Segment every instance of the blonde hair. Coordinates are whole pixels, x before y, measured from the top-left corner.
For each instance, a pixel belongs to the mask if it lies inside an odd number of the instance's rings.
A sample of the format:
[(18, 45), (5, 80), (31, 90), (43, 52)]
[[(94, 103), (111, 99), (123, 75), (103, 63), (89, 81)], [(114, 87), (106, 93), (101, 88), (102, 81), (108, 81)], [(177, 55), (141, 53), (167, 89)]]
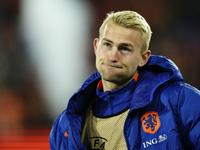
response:
[(112, 22), (123, 27), (134, 29), (136, 29), (140, 31), (142, 36), (142, 41), (141, 52), (142, 52), (148, 49), (152, 33), (151, 29), (149, 25), (146, 21), (141, 15), (136, 12), (132, 11), (121, 11), (117, 12), (114, 12), (108, 13), (106, 18), (103, 22), (99, 30), (99, 36), (101, 36), (101, 34), (105, 26), (108, 22)]

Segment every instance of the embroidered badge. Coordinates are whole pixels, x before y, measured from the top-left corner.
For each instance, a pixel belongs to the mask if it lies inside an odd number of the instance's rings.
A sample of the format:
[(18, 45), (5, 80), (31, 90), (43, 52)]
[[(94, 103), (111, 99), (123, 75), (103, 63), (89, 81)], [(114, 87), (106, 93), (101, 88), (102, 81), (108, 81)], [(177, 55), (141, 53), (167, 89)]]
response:
[(151, 112), (147, 112), (141, 117), (141, 121), (144, 132), (152, 134), (156, 134), (155, 133), (159, 128), (161, 124), (158, 113), (153, 111), (149, 111)]
[(65, 137), (68, 137), (69, 135), (69, 133), (68, 135), (69, 131), (66, 131), (64, 134)]

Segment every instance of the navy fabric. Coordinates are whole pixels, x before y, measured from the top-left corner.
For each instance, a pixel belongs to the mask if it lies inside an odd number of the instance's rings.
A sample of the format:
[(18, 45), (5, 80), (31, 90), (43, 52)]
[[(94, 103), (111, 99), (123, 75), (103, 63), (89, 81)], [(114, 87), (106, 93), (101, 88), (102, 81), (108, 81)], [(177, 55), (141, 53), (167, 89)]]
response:
[(98, 117), (104, 117), (113, 115), (122, 111), (128, 107), (129, 107), (131, 99), (133, 94), (136, 82), (133, 78), (133, 80), (123, 87), (119, 89), (112, 91), (110, 91), (100, 92), (98, 88), (96, 90), (96, 95), (93, 104), (93, 114)]
[[(172, 61), (164, 57), (152, 55), (146, 65), (139, 69), (139, 74), (138, 82), (134, 85), (134, 92), (130, 92), (131, 96), (127, 95), (130, 106), (130, 110), (126, 119), (124, 126), (124, 135), (128, 150), (153, 150), (157, 149), (168, 150), (200, 150), (200, 91), (189, 85), (184, 83), (180, 71)], [(102, 76), (96, 71), (91, 77), (87, 79), (80, 89), (70, 98), (67, 109), (61, 113), (56, 120), (53, 126), (49, 137), (51, 150), (86, 150), (86, 147), (81, 142), (81, 130), (85, 119), (85, 115), (88, 107), (95, 98), (97, 85)], [(156, 112), (159, 118), (159, 122), (152, 119), (148, 122), (147, 118), (152, 116), (143, 117), (144, 115), (152, 112)], [(149, 126), (143, 127), (142, 120), (145, 120)], [(115, 111), (107, 110), (106, 108), (106, 114), (115, 113)], [(106, 115), (102, 113), (94, 112), (100, 115)], [(150, 127), (151, 127), (150, 132), (145, 131)], [(159, 127), (155, 130), (154, 125)], [(101, 110), (100, 106), (97, 110)], [(151, 131), (156, 131), (152, 134)]]

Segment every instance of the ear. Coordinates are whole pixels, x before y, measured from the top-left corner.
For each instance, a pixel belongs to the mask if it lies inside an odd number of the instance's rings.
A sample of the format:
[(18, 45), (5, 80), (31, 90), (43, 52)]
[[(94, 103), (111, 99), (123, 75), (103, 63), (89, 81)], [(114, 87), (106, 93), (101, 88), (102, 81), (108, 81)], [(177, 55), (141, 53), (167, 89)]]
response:
[(99, 40), (98, 38), (95, 38), (93, 44), (94, 48), (94, 52), (96, 56), (98, 46)]
[(151, 51), (150, 50), (146, 50), (142, 53), (142, 57), (140, 61), (139, 66), (140, 67), (144, 66), (147, 62), (151, 54)]

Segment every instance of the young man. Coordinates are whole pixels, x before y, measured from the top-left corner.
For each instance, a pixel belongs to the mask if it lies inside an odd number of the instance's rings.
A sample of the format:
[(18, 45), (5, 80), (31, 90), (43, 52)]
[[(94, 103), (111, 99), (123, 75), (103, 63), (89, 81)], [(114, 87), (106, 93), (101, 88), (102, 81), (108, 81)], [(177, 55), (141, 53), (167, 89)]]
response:
[(94, 40), (94, 49), (96, 57), (96, 66), (98, 71), (93, 74), (71, 98), (65, 111), (56, 119), (50, 135), (50, 144), (51, 150), (90, 150), (94, 149), (117, 150), (140, 150), (144, 149), (153, 150), (157, 149), (168, 150), (200, 149), (200, 91), (189, 85), (184, 83), (180, 72), (173, 62), (164, 57), (151, 55), (151, 53), (148, 49), (151, 36), (151, 30), (148, 24), (142, 16), (135, 12), (131, 11), (121, 11), (114, 13), (110, 13), (104, 21), (99, 31), (99, 38)]

